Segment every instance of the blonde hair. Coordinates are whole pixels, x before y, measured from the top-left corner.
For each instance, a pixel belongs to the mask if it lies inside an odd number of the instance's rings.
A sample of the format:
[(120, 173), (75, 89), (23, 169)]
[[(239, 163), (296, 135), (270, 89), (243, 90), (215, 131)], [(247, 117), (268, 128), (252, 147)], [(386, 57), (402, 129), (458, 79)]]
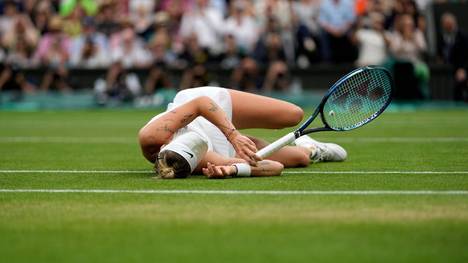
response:
[(160, 178), (164, 179), (185, 178), (189, 176), (191, 172), (190, 165), (182, 156), (175, 152), (170, 150), (165, 150), (159, 154), (154, 168), (156, 173), (158, 174)]

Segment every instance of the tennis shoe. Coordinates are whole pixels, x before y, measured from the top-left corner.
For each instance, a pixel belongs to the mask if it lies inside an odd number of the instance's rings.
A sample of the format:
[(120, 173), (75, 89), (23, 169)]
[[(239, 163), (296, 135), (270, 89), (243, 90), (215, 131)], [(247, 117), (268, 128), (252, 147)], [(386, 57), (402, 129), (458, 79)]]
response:
[(300, 137), (295, 140), (295, 145), (307, 148), (311, 150), (310, 158), (311, 162), (315, 163), (320, 162), (337, 162), (344, 161), (347, 157), (347, 153), (345, 149), (338, 145), (333, 143), (323, 143), (315, 140), (306, 135)]

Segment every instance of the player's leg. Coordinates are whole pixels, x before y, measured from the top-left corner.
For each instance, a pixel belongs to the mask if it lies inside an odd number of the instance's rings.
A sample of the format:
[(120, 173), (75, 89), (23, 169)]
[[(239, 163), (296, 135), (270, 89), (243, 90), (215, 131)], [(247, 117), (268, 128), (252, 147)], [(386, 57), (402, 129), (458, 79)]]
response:
[[(277, 161), (283, 164), (285, 168), (302, 167), (308, 166), (310, 162), (310, 158), (311, 150), (303, 147), (295, 146), (285, 146), (271, 155), (266, 159)], [(261, 139), (250, 136), (248, 136), (256, 145), (258, 149), (262, 148), (269, 144), (269, 143)]]
[[(311, 162), (315, 163), (318, 162), (340, 162), (346, 160), (347, 157), (347, 153), (345, 149), (339, 145), (332, 143), (325, 143), (314, 140), (308, 136), (305, 135), (295, 140), (296, 146), (285, 146), (267, 158), (282, 163), (286, 168), (291, 167), (302, 167), (306, 166)], [(249, 137), (256, 145), (259, 150), (269, 144), (264, 140), (249, 136)]]
[(263, 96), (258, 95), (235, 90), (229, 90), (231, 96), (233, 123), (238, 129), (255, 128), (264, 128), (275, 129), (294, 126), (298, 124), (302, 119), (304, 114), (301, 108), (291, 103)]

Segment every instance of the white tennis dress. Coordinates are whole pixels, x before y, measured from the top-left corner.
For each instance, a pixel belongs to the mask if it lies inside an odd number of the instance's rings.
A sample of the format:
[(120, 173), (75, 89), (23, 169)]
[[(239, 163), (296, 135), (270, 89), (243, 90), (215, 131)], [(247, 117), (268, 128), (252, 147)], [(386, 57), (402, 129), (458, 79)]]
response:
[[(174, 135), (175, 138), (187, 132), (192, 131), (197, 133), (203, 137), (208, 143), (208, 150), (219, 154), (226, 157), (235, 157), (235, 151), (233, 147), (222, 132), (214, 125), (209, 121), (203, 117), (199, 116), (185, 127), (178, 130)], [(168, 104), (166, 112), (159, 114), (152, 118), (151, 122), (159, 118), (163, 114), (173, 109), (194, 99), (202, 96), (206, 96), (210, 98), (219, 106), (223, 109), (230, 121), (232, 121), (232, 107), (231, 96), (227, 89), (218, 87), (205, 86), (201, 87), (183, 90), (177, 93), (172, 103)]]

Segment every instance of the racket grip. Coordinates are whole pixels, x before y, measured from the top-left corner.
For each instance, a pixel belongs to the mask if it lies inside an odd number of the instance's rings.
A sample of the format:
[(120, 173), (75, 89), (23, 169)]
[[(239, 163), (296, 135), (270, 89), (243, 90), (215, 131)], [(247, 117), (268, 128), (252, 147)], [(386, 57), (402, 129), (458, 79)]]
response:
[(296, 137), (294, 133), (292, 131), (274, 142), (268, 145), (262, 149), (257, 152), (256, 155), (262, 158), (268, 157), (269, 156), (286, 145), (287, 145), (294, 141)]

